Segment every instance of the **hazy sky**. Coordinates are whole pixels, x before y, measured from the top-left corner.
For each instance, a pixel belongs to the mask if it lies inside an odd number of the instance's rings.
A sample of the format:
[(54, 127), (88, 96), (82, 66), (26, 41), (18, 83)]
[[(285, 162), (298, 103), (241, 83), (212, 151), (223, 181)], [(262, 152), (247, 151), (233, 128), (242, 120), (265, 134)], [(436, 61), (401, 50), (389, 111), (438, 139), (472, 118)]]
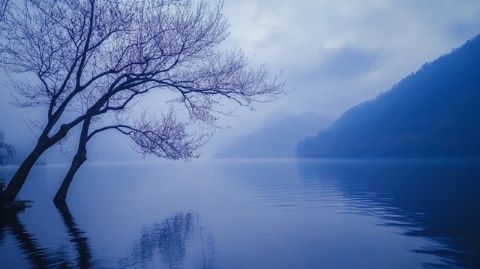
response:
[[(307, 112), (314, 112), (333, 117), (337, 117), (348, 108), (358, 103), (371, 98), (388, 89), (397, 81), (419, 68), (422, 64), (450, 51), (480, 32), (480, 1), (476, 0), (349, 0), (225, 0), (224, 12), (231, 24), (231, 35), (227, 45), (242, 48), (255, 63), (267, 63), (273, 71), (283, 70), (288, 90), (292, 92), (277, 102), (259, 106), (256, 112), (238, 110), (235, 115), (224, 120), (233, 128), (219, 131), (204, 151), (207, 155), (226, 143), (235, 135), (251, 132), (270, 119)], [(8, 89), (2, 88), (0, 104), (2, 108), (2, 129), (6, 131), (8, 139), (15, 140), (17, 136), (9, 135), (9, 129), (26, 130), (23, 121), (27, 116), (12, 118), (7, 116), (13, 109), (7, 107), (9, 99)]]
[(472, 37), (480, 33), (480, 1), (476, 0), (342, 0), (227, 0), (225, 4), (225, 12), (231, 24), (231, 43), (245, 50), (252, 59), (258, 62), (266, 62), (274, 70), (283, 69), (288, 89), (295, 91), (276, 103), (259, 106), (255, 113), (236, 113), (240, 116), (228, 119), (233, 130), (217, 132), (217, 140), (212, 143), (211, 147), (228, 140), (227, 136), (239, 132), (247, 132), (277, 114), (312, 112), (337, 117), (351, 106), (371, 98), (388, 89), (402, 78), (418, 69), (422, 64), (450, 51)]
[(480, 0), (434, 0), (430, 1), (406, 0), (399, 1), (379, 0), (354, 0), (350, 1), (304, 0), (226, 0), (225, 11), (231, 23), (231, 42), (242, 48), (255, 60), (268, 63), (273, 70), (284, 69), (289, 88), (296, 91), (273, 106), (279, 109), (287, 109), (295, 112), (306, 111), (314, 111), (333, 116), (337, 116), (351, 106), (363, 100), (370, 98), (387, 89), (398, 80), (419, 68), (424, 62), (432, 60), (458, 46), (480, 32)]

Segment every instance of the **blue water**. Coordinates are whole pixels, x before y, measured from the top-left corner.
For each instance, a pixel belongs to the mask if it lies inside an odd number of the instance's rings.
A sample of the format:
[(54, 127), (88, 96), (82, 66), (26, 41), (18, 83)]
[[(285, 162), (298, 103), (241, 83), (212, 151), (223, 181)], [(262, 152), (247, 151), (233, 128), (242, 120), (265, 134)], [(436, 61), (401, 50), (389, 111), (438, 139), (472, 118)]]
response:
[[(50, 202), (66, 166), (37, 166), (19, 198), (34, 200), (33, 206), (17, 215), (0, 218), (0, 268), (266, 268), (389, 268), (480, 268), (480, 161), (398, 161), (326, 161), (203, 161), (190, 163), (90, 164), (82, 168), (72, 186), (67, 208), (58, 209)], [(9, 177), (15, 169), (8, 166), (0, 172), (0, 176)]]

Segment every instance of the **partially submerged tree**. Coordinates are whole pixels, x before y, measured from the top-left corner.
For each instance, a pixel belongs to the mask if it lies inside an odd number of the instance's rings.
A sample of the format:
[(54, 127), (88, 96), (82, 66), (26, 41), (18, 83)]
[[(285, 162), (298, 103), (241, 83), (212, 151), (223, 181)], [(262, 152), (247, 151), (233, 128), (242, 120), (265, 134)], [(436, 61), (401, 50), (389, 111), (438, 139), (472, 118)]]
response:
[(172, 110), (160, 118), (156, 117), (148, 117), (145, 113), (141, 115), (140, 119), (134, 122), (127, 122), (117, 119), (117, 123), (103, 125), (100, 127), (94, 127), (91, 131), (92, 119), (87, 117), (83, 122), (76, 153), (64, 178), (55, 196), (54, 200), (56, 204), (64, 204), (71, 183), (78, 170), (87, 159), (87, 143), (95, 136), (106, 131), (116, 131), (129, 137), (135, 150), (142, 154), (150, 154), (160, 158), (174, 159), (175, 160), (196, 157), (195, 151), (207, 141), (207, 134), (201, 133), (197, 135), (190, 133), (187, 129), (187, 123), (178, 121)]
[[(270, 101), (282, 93), (282, 84), (270, 76), (264, 67), (250, 68), (246, 59), (241, 52), (222, 52), (220, 46), (227, 36), (227, 24), (221, 13), (221, 5), (210, 7), (205, 1), (175, 0), (25, 0), (23, 4), (10, 6), (0, 27), (1, 56), (0, 63), (10, 74), (22, 74), (21, 80), (13, 80), (12, 84), (19, 94), (18, 104), (22, 106), (43, 106), (47, 108), (46, 115), (36, 146), (20, 166), (11, 180), (4, 194), (4, 200), (13, 200), (21, 189), (33, 165), (46, 150), (65, 138), (72, 129), (83, 122), (78, 150), (71, 167), (72, 177), (86, 158), (86, 144), (93, 135), (105, 130), (116, 130), (128, 135), (142, 152), (173, 159), (194, 157), (194, 152), (204, 141), (205, 132), (189, 132), (187, 125), (199, 122), (213, 126), (219, 115), (223, 113), (220, 106), (228, 100), (250, 107), (254, 102)], [(110, 114), (121, 113), (152, 92), (164, 93), (172, 102), (161, 102), (158, 106), (173, 106), (177, 112), (180, 103), (189, 116), (178, 122), (174, 114), (154, 120), (147, 120), (130, 115), (129, 120), (117, 116), (118, 121), (113, 124), (106, 124), (90, 132), (91, 122), (99, 122)]]

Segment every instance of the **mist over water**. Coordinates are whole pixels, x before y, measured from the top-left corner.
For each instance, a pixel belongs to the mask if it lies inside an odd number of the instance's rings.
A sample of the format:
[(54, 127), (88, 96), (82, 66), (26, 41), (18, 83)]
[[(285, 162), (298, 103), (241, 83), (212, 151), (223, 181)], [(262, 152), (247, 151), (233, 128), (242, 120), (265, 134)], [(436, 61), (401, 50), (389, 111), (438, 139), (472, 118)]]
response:
[(133, 1), (91, 0), (0, 0), (0, 269), (47, 268), (258, 269), (426, 269), (439, 268), (480, 269), (480, 19), (480, 0), (397, 1), (393, 0), (318, 1), (264, 0), (137, 0)]
[[(144, 163), (90, 164), (80, 171), (69, 196), (69, 208), (56, 209), (50, 202), (66, 166), (37, 166), (19, 198), (35, 201), (33, 207), (18, 215), (2, 216), (0, 224), (0, 268), (58, 267), (101, 268), (480, 268), (480, 216), (478, 207), (480, 203), (480, 160), (375, 160), (353, 161), (324, 160), (320, 161), (226, 161), (183, 163)], [(1, 169), (1, 175), (8, 178), (15, 167), (6, 167)]]

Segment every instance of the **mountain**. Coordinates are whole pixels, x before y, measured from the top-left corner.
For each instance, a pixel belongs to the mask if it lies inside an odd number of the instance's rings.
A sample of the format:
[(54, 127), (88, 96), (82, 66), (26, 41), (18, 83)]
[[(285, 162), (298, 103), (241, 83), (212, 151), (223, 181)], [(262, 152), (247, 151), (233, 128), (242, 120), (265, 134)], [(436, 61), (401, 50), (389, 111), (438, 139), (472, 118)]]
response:
[(224, 158), (228, 159), (245, 158), (251, 158), (255, 159), (262, 158), (295, 158), (295, 148), (298, 142), (307, 137), (316, 133), (320, 130), (327, 127), (332, 122), (329, 118), (311, 113), (292, 116), (274, 123), (266, 126), (254, 133), (245, 136), (234, 142), (234, 144), (222, 151), (216, 154), (215, 158)]
[(380, 95), (374, 99), (354, 107), (345, 113), (326, 130), (299, 143), (297, 150), (298, 156), (304, 158), (350, 158), (405, 157), (409, 158), (438, 157), (480, 157), (480, 35), (469, 41), (461, 47), (438, 59), (421, 67), (421, 69), (402, 80), (389, 91)]

